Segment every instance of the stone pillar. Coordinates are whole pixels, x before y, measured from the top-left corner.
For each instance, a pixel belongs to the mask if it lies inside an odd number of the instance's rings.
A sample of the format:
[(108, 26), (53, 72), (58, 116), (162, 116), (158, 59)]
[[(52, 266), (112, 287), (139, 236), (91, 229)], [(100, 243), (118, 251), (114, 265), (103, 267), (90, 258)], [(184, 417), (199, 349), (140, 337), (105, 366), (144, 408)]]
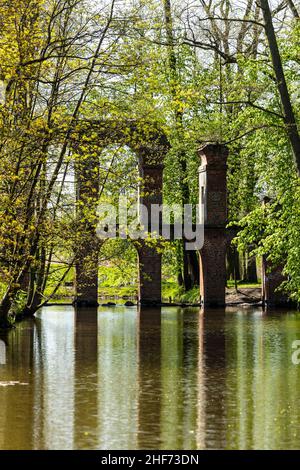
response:
[(82, 158), (75, 164), (77, 204), (77, 231), (75, 251), (76, 256), (75, 267), (76, 274), (75, 287), (75, 305), (85, 307), (98, 305), (98, 256), (99, 242), (96, 234), (97, 222), (97, 208), (99, 188), (99, 165), (98, 158)]
[(160, 205), (162, 204), (163, 178), (163, 165), (150, 165), (146, 163), (141, 158), (139, 165), (140, 186), (139, 187), (139, 203), (146, 207), (148, 212), (148, 221), (141, 220), (142, 224), (146, 225), (147, 222), (151, 222), (152, 206), (153, 204)]
[[(162, 264), (162, 255), (158, 251), (159, 245), (150, 246), (144, 240), (140, 240), (138, 244), (139, 272), (139, 303), (142, 305), (153, 305), (161, 303), (161, 286)], [(140, 221), (146, 230), (150, 230), (150, 226), (152, 210), (152, 204), (162, 205), (163, 173), (163, 165), (152, 161), (151, 164), (143, 155), (140, 159), (139, 170), (141, 181), (139, 193), (139, 203), (145, 206), (148, 212), (148, 221), (143, 218), (143, 211), (140, 215)]]
[(286, 277), (282, 274), (283, 266), (274, 267), (270, 263), (264, 255), (262, 262), (262, 298), (263, 304), (267, 307), (274, 307), (287, 306), (290, 302), (287, 295), (280, 290), (278, 290), (283, 282), (286, 281)]
[(226, 278), (226, 238), (225, 229), (205, 227), (204, 238), (205, 238), (204, 245), (200, 253), (200, 294), (202, 304), (206, 307), (223, 307), (225, 304)]
[(226, 276), (226, 241), (227, 205), (227, 164), (228, 150), (225, 146), (218, 144), (208, 144), (199, 149), (199, 153), (201, 160), (201, 165), (199, 169), (200, 211), (200, 222), (205, 224), (204, 239), (204, 245), (200, 252), (200, 288), (201, 300), (204, 306), (225, 306)]
[(144, 306), (157, 305), (161, 303), (161, 286), (162, 264), (162, 254), (158, 252), (157, 247), (148, 246), (144, 241), (140, 240), (138, 248), (139, 268), (139, 303)]

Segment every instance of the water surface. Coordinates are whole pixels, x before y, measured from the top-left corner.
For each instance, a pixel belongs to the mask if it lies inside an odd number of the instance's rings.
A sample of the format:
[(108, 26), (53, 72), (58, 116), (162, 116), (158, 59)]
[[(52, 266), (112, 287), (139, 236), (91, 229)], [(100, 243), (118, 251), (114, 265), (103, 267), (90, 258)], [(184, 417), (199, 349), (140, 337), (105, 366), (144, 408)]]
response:
[(300, 337), (300, 313), (292, 313), (263, 315), (259, 309), (211, 311), (201, 315), (198, 309), (163, 308), (158, 310), (148, 309), (139, 312), (134, 308), (121, 307), (76, 311), (71, 307), (48, 307), (39, 312), (36, 319), (19, 324), (15, 330), (0, 335), (2, 351), (5, 342), (6, 358), (0, 361), (0, 449), (241, 449), (300, 449), (300, 366), (292, 365), (292, 342)]

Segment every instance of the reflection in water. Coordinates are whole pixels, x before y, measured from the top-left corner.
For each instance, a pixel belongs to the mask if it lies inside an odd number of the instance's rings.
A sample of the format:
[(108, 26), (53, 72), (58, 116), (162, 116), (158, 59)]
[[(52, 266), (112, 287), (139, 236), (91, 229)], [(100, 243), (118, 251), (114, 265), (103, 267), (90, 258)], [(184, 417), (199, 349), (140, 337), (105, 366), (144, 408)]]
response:
[[(34, 397), (34, 448), (56, 449), (73, 447), (74, 438), (74, 428), (73, 424), (75, 407), (75, 384), (74, 331), (75, 321), (73, 308), (57, 307), (44, 316), (39, 316), (36, 322), (34, 343), (34, 380), (32, 393)], [(24, 345), (20, 344), (19, 354), (22, 355)]]
[(222, 448), (226, 448), (226, 418), (225, 411), (226, 389), (226, 355), (225, 326), (226, 316), (224, 310), (221, 309), (213, 311), (203, 312), (203, 323), (202, 327), (203, 347), (204, 376), (205, 386), (205, 401), (206, 399), (205, 410), (206, 419), (205, 428), (205, 447)]
[(93, 444), (93, 436), (89, 431), (93, 428), (93, 434), (98, 434), (98, 376), (99, 372), (98, 357), (98, 320), (97, 307), (94, 308), (78, 308), (75, 312), (75, 378), (74, 386), (75, 390), (75, 398), (74, 417), (71, 422), (74, 431), (72, 447), (83, 449), (89, 449)]
[(161, 332), (161, 309), (143, 308), (138, 313), (138, 379), (139, 383), (138, 404), (138, 448), (145, 449), (153, 449), (161, 447), (160, 442), (161, 413), (162, 401), (162, 368), (161, 347), (162, 343)]
[(97, 439), (94, 444), (95, 448), (102, 449), (134, 448), (137, 446), (137, 434), (138, 394), (138, 356), (137, 333), (137, 317), (135, 309), (127, 309), (120, 307), (106, 311), (100, 310), (98, 324), (99, 328), (98, 333), (99, 337), (98, 364), (99, 369), (98, 392), (99, 407), (98, 422), (99, 429)]
[[(32, 322), (27, 322), (13, 331), (9, 332), (1, 332), (0, 339), (6, 344), (6, 364), (0, 365), (0, 383), (4, 383), (14, 382), (27, 385), (0, 386), (0, 449), (9, 449), (14, 448), (23, 449), (27, 447), (32, 448), (34, 437), (34, 394), (30, 391), (34, 381), (33, 350), (34, 326)], [(19, 349), (22, 344), (22, 353)], [(26, 431), (24, 428), (24, 423), (26, 423)]]
[(227, 420), (230, 426), (227, 433), (227, 444), (228, 448), (295, 449), (299, 448), (300, 436), (300, 414), (299, 410), (300, 388), (300, 369), (292, 364), (291, 357), (293, 340), (300, 337), (300, 313), (284, 315), (272, 314), (263, 319), (260, 312), (254, 312), (250, 315), (240, 312), (232, 315), (231, 321), (227, 323), (226, 336), (229, 344), (226, 350), (226, 358), (228, 358), (226, 383), (227, 393)]
[(196, 309), (165, 308), (136, 310), (124, 307), (74, 310), (70, 307), (50, 307), (40, 312), (34, 321), (23, 322), (14, 330), (0, 335), (6, 347), (6, 364), (0, 365), (0, 449), (189, 449), (222, 448), (237, 449), (260, 448), (298, 448), (300, 435), (300, 413), (298, 405), (300, 397), (299, 367), (293, 365), (291, 359), (293, 341), (300, 338), (300, 317), (298, 313), (262, 316), (259, 310), (236, 310), (200, 312)]

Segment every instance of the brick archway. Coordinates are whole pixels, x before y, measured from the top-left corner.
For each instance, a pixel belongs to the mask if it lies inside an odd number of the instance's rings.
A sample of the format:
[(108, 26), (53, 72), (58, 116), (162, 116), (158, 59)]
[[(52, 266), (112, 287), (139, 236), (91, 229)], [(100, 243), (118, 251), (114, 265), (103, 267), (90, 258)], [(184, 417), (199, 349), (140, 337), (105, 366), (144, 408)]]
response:
[[(150, 218), (152, 204), (162, 204), (164, 158), (170, 147), (165, 134), (152, 123), (131, 121), (121, 122), (110, 121), (100, 122), (82, 122), (73, 144), (78, 154), (95, 139), (101, 148), (114, 144), (126, 145), (137, 154), (139, 163), (140, 191), (139, 202), (147, 207)], [(98, 260), (99, 242), (96, 235), (97, 219), (97, 208), (99, 188), (99, 164), (98, 157), (81, 158), (75, 165), (78, 230), (79, 235), (75, 247), (76, 256), (75, 269), (76, 276), (75, 285), (76, 290), (74, 304), (78, 306), (94, 306), (98, 304)], [(144, 305), (161, 303), (161, 254), (154, 249), (149, 247), (141, 240), (137, 245), (139, 264), (139, 302)], [(83, 136), (88, 136), (86, 143)], [(89, 216), (85, 217), (88, 211)]]

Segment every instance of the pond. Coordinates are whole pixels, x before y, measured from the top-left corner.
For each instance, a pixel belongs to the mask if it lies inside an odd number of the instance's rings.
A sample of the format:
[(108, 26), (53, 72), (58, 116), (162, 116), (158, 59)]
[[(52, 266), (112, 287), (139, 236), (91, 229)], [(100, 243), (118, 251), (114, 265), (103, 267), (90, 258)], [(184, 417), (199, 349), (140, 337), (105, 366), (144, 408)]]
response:
[(203, 316), (197, 308), (184, 309), (178, 308), (144, 309), (139, 313), (136, 307), (115, 307), (76, 311), (71, 307), (46, 307), (31, 321), (25, 321), (9, 332), (1, 333), (2, 357), (0, 364), (0, 449), (192, 449), (298, 449), (300, 440), (300, 366), (292, 363), (293, 342), (300, 339), (300, 314), (296, 312), (263, 314), (260, 309), (229, 309), (225, 311), (208, 311)]

